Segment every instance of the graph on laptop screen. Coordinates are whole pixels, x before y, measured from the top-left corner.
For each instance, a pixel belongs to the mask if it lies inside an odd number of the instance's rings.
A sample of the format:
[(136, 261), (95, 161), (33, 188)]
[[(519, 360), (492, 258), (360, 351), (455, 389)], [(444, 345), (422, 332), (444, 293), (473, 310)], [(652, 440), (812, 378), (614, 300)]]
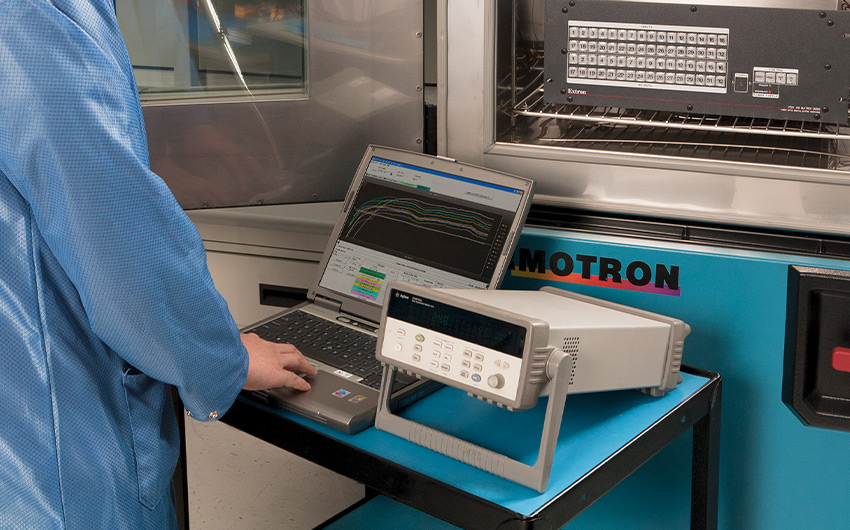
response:
[(403, 280), (430, 287), (487, 288), (493, 280), (493, 274), (525, 191), (377, 157), (372, 157), (320, 282), (321, 287), (376, 305), (382, 305), (385, 285), (392, 280)]

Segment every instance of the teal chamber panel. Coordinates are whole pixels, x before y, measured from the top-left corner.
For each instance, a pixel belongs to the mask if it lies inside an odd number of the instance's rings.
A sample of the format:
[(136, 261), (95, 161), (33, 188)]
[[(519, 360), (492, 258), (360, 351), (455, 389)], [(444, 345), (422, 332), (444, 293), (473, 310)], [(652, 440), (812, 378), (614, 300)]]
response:
[[(684, 363), (723, 374), (720, 497), (720, 529), (772, 530), (796, 529), (843, 530), (850, 528), (848, 484), (850, 480), (850, 433), (805, 427), (781, 401), (788, 268), (789, 264), (850, 269), (850, 261), (826, 259), (546, 229), (528, 228), (523, 232), (508, 275), (502, 285), (503, 289), (533, 289), (550, 285), (680, 318), (693, 328), (685, 343)], [(691, 437), (685, 435), (573, 521), (569, 529), (680, 529), (689, 527)]]

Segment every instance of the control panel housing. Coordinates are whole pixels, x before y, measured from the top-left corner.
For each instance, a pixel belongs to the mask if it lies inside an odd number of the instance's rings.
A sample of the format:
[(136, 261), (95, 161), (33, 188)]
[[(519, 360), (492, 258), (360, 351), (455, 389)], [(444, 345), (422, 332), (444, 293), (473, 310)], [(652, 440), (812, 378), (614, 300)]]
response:
[(396, 283), (392, 285), (382, 322), (377, 355), (381, 362), (393, 365), (409, 373), (426, 377), (466, 390), (470, 395), (513, 410), (527, 409), (535, 405), (542, 388), (549, 380), (546, 374), (547, 361), (554, 348), (549, 345), (549, 326), (545, 321), (532, 317), (504, 312), (497, 315), (486, 305), (453, 296), (449, 293), (463, 290), (417, 288), (411, 284)]
[(546, 0), (544, 98), (549, 103), (618, 107), (687, 113), (847, 124), (850, 89), (850, 12), (604, 0)]

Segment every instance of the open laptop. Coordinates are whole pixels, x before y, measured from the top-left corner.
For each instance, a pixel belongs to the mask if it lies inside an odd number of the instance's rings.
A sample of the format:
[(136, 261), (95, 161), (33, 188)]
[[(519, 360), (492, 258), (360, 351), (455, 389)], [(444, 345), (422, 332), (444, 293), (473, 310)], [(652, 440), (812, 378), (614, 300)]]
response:
[[(386, 286), (391, 280), (402, 280), (433, 287), (496, 289), (505, 275), (532, 198), (532, 180), (429, 155), (370, 145), (358, 168), (308, 294), (308, 301), (243, 330), (272, 341), (292, 343), (318, 368), (318, 375), (306, 378), (312, 386), (306, 393), (284, 388), (253, 393), (271, 404), (316, 420), (341, 431), (354, 433), (374, 424), (382, 372), (375, 355), (376, 338)], [(407, 405), (437, 388), (434, 382), (398, 373), (391, 402), (397, 407)], [(422, 356), (432, 355), (424, 343)]]

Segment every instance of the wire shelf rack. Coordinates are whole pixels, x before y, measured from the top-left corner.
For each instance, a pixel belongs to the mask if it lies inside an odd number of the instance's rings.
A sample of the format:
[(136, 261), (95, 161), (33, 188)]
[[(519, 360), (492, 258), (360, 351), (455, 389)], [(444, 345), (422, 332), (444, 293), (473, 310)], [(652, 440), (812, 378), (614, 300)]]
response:
[(531, 69), (526, 72), (526, 88), (517, 88), (524, 80), (513, 77), (499, 84), (503, 112), (511, 116), (511, 127), (499, 135), (499, 141), (610, 151), (624, 151), (654, 155), (744, 162), (845, 171), (850, 171), (850, 127), (831, 124), (712, 115), (688, 114), (613, 107), (554, 104), (545, 102), (541, 69)]

